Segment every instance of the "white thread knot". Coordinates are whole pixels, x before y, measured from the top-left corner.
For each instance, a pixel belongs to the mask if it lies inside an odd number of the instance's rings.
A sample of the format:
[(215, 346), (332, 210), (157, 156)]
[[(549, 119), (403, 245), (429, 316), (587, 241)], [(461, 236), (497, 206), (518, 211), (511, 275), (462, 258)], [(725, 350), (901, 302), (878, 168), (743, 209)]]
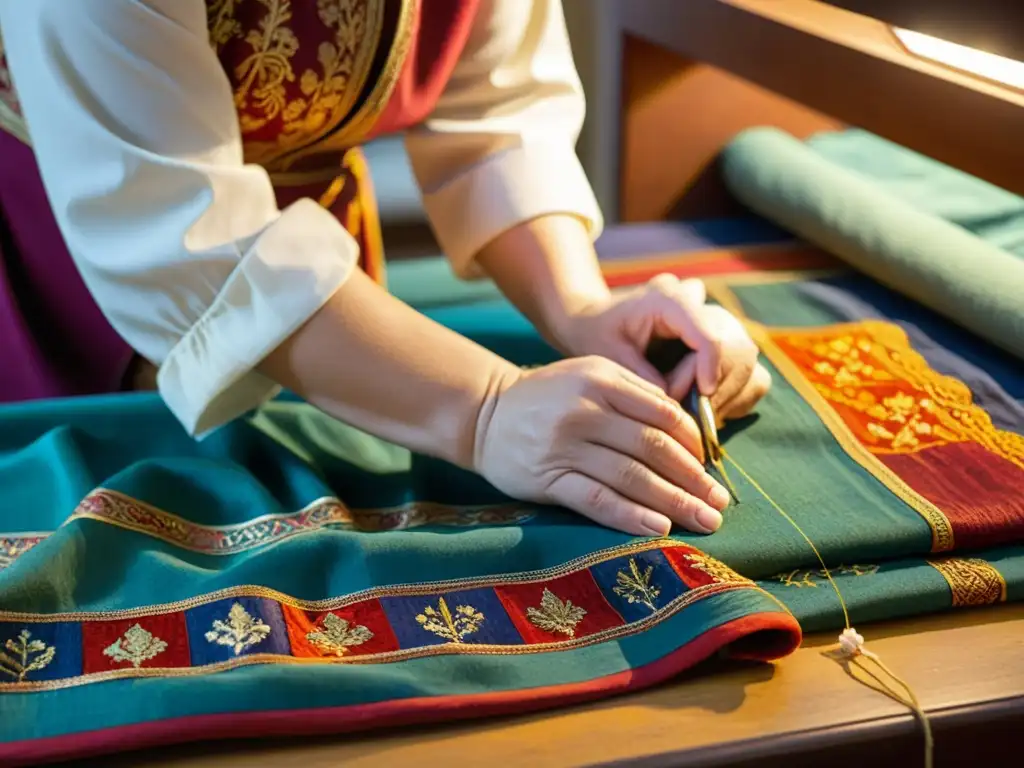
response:
[(853, 628), (849, 627), (842, 632), (838, 639), (840, 649), (844, 655), (849, 658), (854, 658), (861, 655), (867, 655), (864, 646), (865, 642), (864, 637)]

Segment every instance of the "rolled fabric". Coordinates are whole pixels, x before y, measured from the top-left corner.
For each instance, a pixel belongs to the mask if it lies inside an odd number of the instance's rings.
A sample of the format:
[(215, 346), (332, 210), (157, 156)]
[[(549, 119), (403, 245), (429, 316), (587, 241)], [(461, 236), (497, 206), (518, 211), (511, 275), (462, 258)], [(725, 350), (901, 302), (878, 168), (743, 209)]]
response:
[(741, 133), (723, 150), (722, 165), (725, 183), (736, 198), (757, 213), (830, 252), (877, 281), (912, 298), (1020, 358), (1024, 358), (1024, 260), (982, 240), (958, 226), (912, 207), (872, 182), (825, 159), (796, 138), (774, 128), (754, 128)]

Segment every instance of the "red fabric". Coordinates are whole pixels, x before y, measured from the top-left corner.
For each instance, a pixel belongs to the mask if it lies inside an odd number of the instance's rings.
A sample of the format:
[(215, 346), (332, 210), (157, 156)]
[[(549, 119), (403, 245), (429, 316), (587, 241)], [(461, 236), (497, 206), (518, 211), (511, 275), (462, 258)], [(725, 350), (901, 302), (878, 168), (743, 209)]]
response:
[[(580, 683), (468, 695), (424, 697), (342, 707), (284, 710), (186, 717), (55, 737), (0, 744), (0, 763), (10, 766), (31, 765), (200, 740), (335, 734), (376, 728), (381, 729), (507, 714), (517, 714), (585, 702), (656, 685), (709, 658), (731, 644), (743, 641), (742, 658), (769, 662), (797, 650), (803, 637), (798, 622), (788, 614), (772, 612), (746, 616), (713, 628), (668, 655), (648, 665)], [(765, 638), (764, 644), (752, 642), (756, 638)]]
[(403, 130), (423, 121), (433, 109), (448, 83), (454, 68), (464, 48), (479, 5), (479, 0), (429, 0), (424, 9), (424, 0), (417, 1), (415, 29), (411, 46), (392, 96), (372, 129), (370, 138)]
[(669, 273), (681, 278), (697, 278), (756, 272), (769, 272), (828, 269), (838, 267), (839, 263), (835, 258), (817, 249), (801, 244), (743, 246), (707, 251), (688, 252), (674, 256), (608, 260), (602, 262), (602, 271), (609, 286), (614, 288), (642, 284), (662, 273)]
[(362, 626), (369, 630), (374, 636), (361, 644), (348, 646), (344, 656), (357, 656), (399, 650), (399, 644), (379, 600), (371, 598), (331, 612), (315, 612), (305, 611), (285, 604), (281, 604), (293, 654), (298, 657), (310, 657), (317, 658), (336, 655), (307, 640), (308, 633), (324, 630), (324, 618), (330, 613), (347, 622), (350, 627)]
[(514, 584), (495, 587), (495, 591), (506, 609), (513, 623), (527, 644), (561, 642), (566, 640), (565, 634), (541, 629), (529, 620), (529, 610), (540, 606), (546, 588), (560, 600), (584, 609), (586, 613), (576, 627), (575, 636), (582, 637), (625, 624), (624, 619), (610, 606), (588, 568), (554, 580), (541, 583)]
[(140, 667), (157, 666), (163, 668), (189, 667), (191, 663), (187, 630), (184, 613), (171, 613), (124, 620), (95, 622), (83, 622), (82, 627), (83, 661), (83, 673), (88, 674), (126, 668), (131, 662), (119, 661), (103, 652), (125, 636), (126, 632), (137, 624), (144, 630), (152, 635), (154, 642), (165, 642), (166, 646), (157, 657), (141, 661)]
[(943, 445), (908, 454), (882, 454), (878, 458), (916, 492), (942, 510), (951, 524), (957, 550), (977, 549), (1024, 540), (1024, 498), (1020, 495), (1024, 483), (1024, 470), (1002, 457), (992, 453), (977, 443), (962, 442)]

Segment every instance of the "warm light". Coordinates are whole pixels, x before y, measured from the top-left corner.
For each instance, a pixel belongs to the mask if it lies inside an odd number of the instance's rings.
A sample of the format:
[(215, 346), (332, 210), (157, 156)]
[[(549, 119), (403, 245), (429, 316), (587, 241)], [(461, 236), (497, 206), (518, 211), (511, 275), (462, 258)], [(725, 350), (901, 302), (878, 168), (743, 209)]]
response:
[(893, 32), (907, 50), (913, 54), (974, 75), (1019, 89), (1024, 90), (1024, 63), (986, 52), (946, 41), (938, 38), (904, 29), (894, 28)]

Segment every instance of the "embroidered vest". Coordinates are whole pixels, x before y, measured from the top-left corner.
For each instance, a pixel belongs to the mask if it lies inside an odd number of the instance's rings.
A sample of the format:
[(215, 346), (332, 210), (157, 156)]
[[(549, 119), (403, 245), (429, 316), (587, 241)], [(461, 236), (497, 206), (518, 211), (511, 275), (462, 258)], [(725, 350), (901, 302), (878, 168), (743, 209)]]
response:
[[(443, 91), (466, 40), (480, 0), (206, 0), (210, 42), (231, 82), (243, 139), (245, 160), (265, 167), (272, 177), (282, 207), (301, 197), (313, 197), (332, 210), (362, 245), (366, 270), (377, 273), (381, 256), (379, 231), (368, 173), (358, 146), (371, 138), (407, 128), (425, 119)], [(29, 138), (4, 56), (0, 37), (0, 127), (27, 143)]]

